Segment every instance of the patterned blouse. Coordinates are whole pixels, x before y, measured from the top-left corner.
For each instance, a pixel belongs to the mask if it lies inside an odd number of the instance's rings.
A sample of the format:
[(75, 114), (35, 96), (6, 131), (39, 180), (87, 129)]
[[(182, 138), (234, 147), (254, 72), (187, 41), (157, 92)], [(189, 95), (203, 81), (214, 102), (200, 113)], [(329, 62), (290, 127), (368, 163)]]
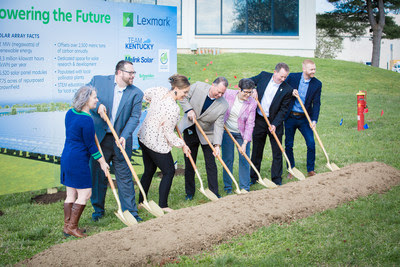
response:
[(150, 149), (156, 152), (165, 154), (170, 152), (173, 146), (178, 147), (183, 147), (185, 142), (177, 136), (174, 131), (180, 117), (180, 108), (174, 99), (168, 95), (169, 89), (162, 87), (154, 87), (147, 89), (144, 93), (144, 100), (151, 103), (150, 104), (147, 115), (138, 133), (139, 140)]

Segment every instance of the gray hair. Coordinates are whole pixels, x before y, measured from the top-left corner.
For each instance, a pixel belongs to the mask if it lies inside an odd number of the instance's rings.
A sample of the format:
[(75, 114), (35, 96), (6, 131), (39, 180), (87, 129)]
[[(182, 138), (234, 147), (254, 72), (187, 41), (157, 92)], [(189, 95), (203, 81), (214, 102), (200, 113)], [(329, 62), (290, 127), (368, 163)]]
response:
[(289, 66), (285, 63), (282, 62), (278, 63), (275, 67), (275, 71), (278, 72), (282, 69), (283, 69), (287, 72), (289, 72)]
[(76, 111), (81, 112), (83, 107), (86, 105), (93, 91), (97, 91), (96, 90), (94, 87), (86, 85), (79, 88), (77, 92), (75, 94), (73, 100), (73, 106)]
[(213, 82), (213, 84), (218, 85), (221, 83), (226, 87), (228, 87), (228, 81), (225, 77), (219, 76), (221, 77), (217, 77)]

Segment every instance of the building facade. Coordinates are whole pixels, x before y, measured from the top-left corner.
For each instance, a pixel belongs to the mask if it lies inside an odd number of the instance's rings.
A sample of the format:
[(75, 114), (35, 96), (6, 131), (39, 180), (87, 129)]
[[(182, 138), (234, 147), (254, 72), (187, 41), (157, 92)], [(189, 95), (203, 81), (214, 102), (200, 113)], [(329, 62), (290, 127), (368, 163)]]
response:
[(121, 0), (121, 2), (131, 2), (147, 4), (165, 5), (176, 6), (178, 19), (177, 34), (177, 45), (179, 53), (203, 53), (244, 52), (263, 53), (294, 56), (313, 57), (316, 44), (316, 11), (315, 0)]

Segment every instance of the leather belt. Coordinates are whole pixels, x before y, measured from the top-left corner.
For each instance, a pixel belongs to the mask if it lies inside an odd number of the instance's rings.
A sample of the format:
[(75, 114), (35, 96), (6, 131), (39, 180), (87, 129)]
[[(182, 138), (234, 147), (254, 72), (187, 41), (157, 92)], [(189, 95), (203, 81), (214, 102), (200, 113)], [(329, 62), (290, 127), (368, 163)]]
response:
[(295, 112), (292, 111), (292, 112), (289, 113), (296, 116), (305, 116), (305, 114), (303, 113)]

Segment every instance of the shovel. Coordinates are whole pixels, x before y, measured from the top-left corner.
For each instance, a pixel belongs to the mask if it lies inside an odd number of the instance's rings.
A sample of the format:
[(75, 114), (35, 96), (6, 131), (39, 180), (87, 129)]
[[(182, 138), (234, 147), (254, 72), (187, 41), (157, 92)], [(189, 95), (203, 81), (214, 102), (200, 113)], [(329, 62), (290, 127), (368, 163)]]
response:
[[(204, 189), (202, 180), (199, 172), (191, 155), (190, 153), (188, 157), (196, 174), (196, 175), (198, 178), (200, 185), (199, 191), (205, 196), (212, 201), (214, 201), (218, 200), (218, 198), (212, 191), (207, 188), (208, 189)], [(180, 132), (178, 127), (177, 126), (175, 127), (178, 134), (181, 139), (184, 140)]]
[(232, 135), (225, 125), (224, 126), (225, 131), (226, 131), (241, 153), (251, 166), (258, 176), (259, 179), (256, 181), (260, 184), (268, 188), (276, 188), (278, 187), (275, 183), (271, 181), (266, 178), (262, 179), (260, 174), (250, 159), (245, 152), (241, 151), (240, 148), (241, 147), (240, 145)]
[[(122, 212), (121, 205), (120, 201), (118, 196), (113, 182), (110, 175), (109, 171), (107, 170), (106, 176), (110, 185), (118, 206), (118, 211), (113, 213), (126, 225), (129, 226), (133, 225), (138, 224), (137, 220), (134, 217), (130, 212), (124, 213)], [(101, 147), (98, 140), (97, 136), (95, 134), (95, 141), (99, 151), (104, 158), (104, 156)]]
[(324, 153), (327, 160), (327, 164), (326, 165), (329, 170), (333, 171), (341, 169), (334, 163), (329, 161), (329, 158), (327, 153), (317, 132), (315, 128), (316, 127), (311, 127), (311, 125), (312, 123), (308, 113), (299, 96), (296, 96), (310, 124), (310, 126), (314, 133)]
[[(132, 174), (142, 194), (143, 198), (143, 203), (142, 201), (143, 206), (146, 210), (152, 214), (157, 217), (164, 215), (164, 211), (153, 201), (147, 201), (147, 198), (143, 188), (138, 177), (126, 152), (119, 142), (119, 138), (108, 117), (105, 113), (104, 116), (106, 120), (106, 122), (110, 129), (113, 135), (117, 145), (123, 155)], [(126, 213), (130, 211), (128, 211), (123, 212)]]
[[(219, 160), (223, 167), (230, 177), (235, 185), (236, 189), (235, 192), (238, 194), (244, 193), (248, 193), (245, 189), (239, 190), (239, 187), (235, 179), (229, 169), (226, 165), (222, 159), (220, 155), (216, 155), (217, 159)], [(214, 153), (215, 155), (215, 149), (214, 147), (209, 140), (207, 136), (201, 127), (196, 118), (194, 118), (193, 121), (207, 142)]]
[[(283, 148), (275, 132), (271, 132), (274, 137), (277, 143), (283, 154), (288, 165), (288, 172), (298, 179), (300, 180), (304, 180), (305, 178), (305, 176), (296, 168), (295, 167), (291, 168), (291, 165)], [(271, 125), (258, 99), (256, 99), (256, 100), (258, 107), (262, 113), (265, 120), (269, 128)]]

